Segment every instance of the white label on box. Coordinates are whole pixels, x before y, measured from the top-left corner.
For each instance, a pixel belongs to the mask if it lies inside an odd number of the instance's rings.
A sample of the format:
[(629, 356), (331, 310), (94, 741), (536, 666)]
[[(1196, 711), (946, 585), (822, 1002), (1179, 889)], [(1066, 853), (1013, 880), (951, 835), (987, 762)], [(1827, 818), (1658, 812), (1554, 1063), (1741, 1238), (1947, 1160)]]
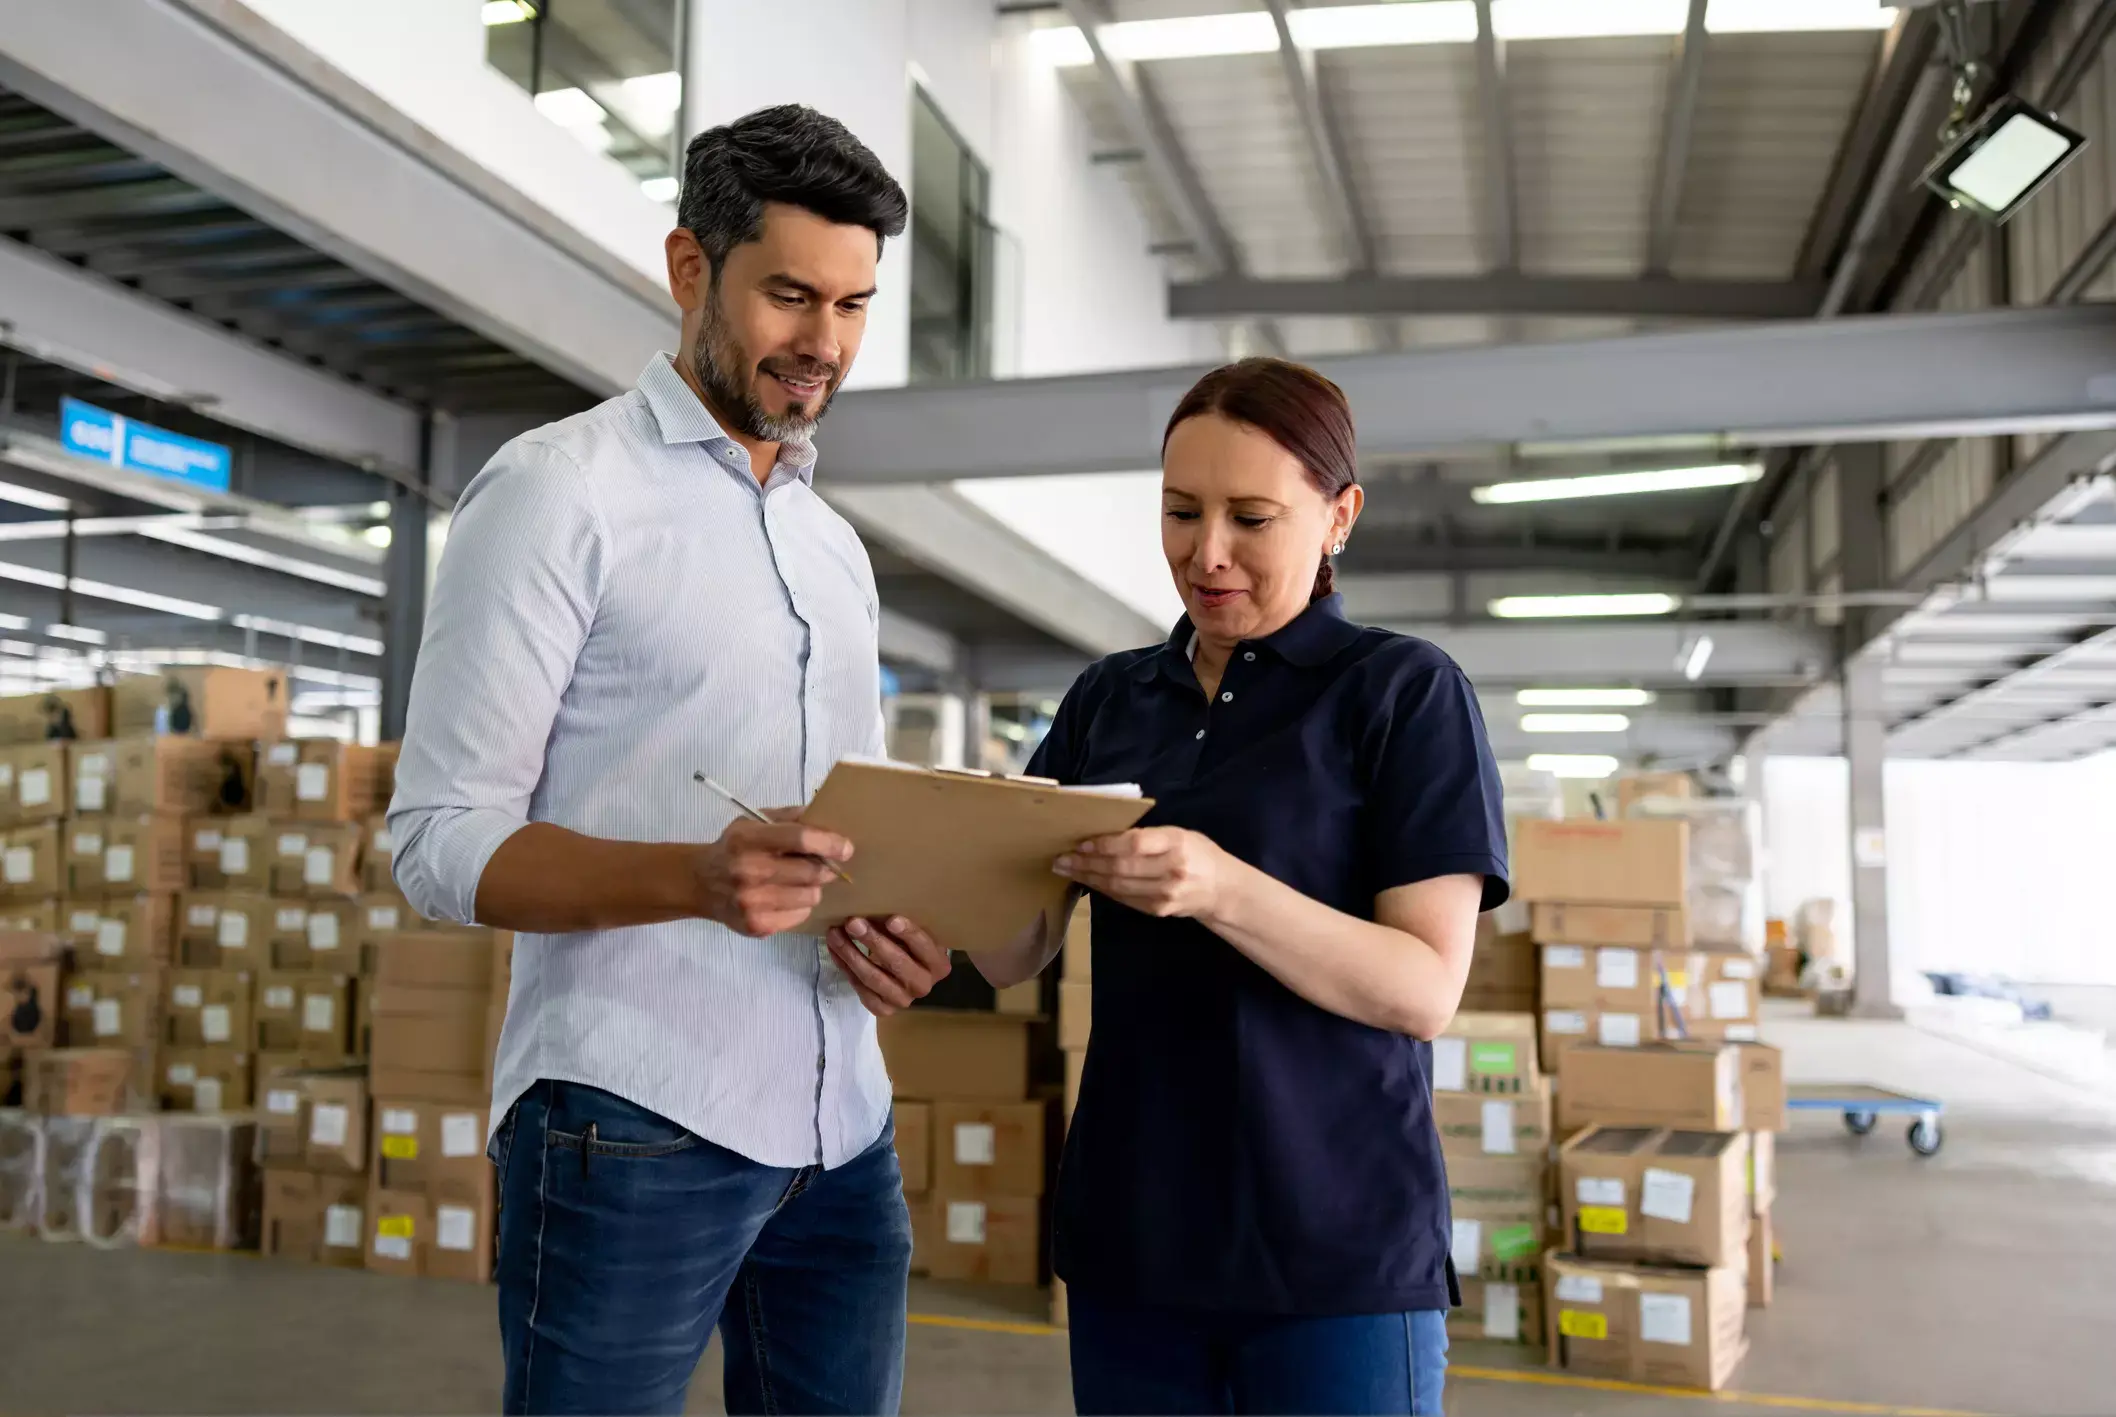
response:
[(957, 1244), (982, 1245), (986, 1240), (986, 1206), (981, 1202), (952, 1201), (947, 1204), (946, 1217), (946, 1234), (948, 1242)]
[(470, 1208), (452, 1205), (441, 1205), (436, 1209), (436, 1242), (440, 1249), (468, 1252), (474, 1249), (477, 1212)]
[(103, 838), (98, 832), (77, 832), (73, 840), (73, 854), (78, 857), (93, 858), (101, 855), (103, 851)]
[(12, 763), (0, 762), (0, 790), (4, 790), (12, 787), (14, 778), (14, 769)]
[(399, 1261), (408, 1261), (412, 1254), (412, 1243), (410, 1237), (378, 1234), (374, 1242), (374, 1253), (381, 1258)]
[(123, 956), (126, 948), (127, 924), (123, 919), (106, 919), (99, 921), (96, 927), (96, 950), (98, 954), (113, 957)]
[(1709, 1007), (1712, 1020), (1734, 1020), (1750, 1017), (1749, 992), (1746, 986), (1738, 981), (1713, 983), (1709, 989)]
[(1599, 1020), (1598, 1041), (1605, 1046), (1633, 1047), (1639, 1045), (1641, 1034), (1640, 1019), (1638, 1015), (1625, 1013), (1603, 1013)]
[(219, 914), (218, 906), (210, 904), (191, 904), (187, 910), (187, 921), (190, 928), (210, 927), (216, 924)]
[(69, 986), (66, 996), (67, 1008), (72, 1009), (92, 1009), (95, 1003), (94, 986), (90, 984), (76, 984)]
[(1516, 1153), (1513, 1103), (1505, 1100), (1487, 1100), (1482, 1105), (1482, 1150), (1488, 1154), (1512, 1155)]
[(1563, 1302), (1590, 1304), (1600, 1304), (1603, 1300), (1603, 1286), (1600, 1277), (1576, 1274), (1566, 1274), (1558, 1277), (1556, 1283), (1556, 1297)]
[(328, 1206), (326, 1213), (325, 1245), (330, 1248), (355, 1248), (359, 1245), (363, 1213), (359, 1207), (341, 1204)]
[(308, 916), (307, 908), (299, 906), (280, 906), (275, 911), (275, 931), (282, 933), (298, 933), (304, 929)]
[(76, 934), (87, 934), (98, 930), (101, 918), (97, 911), (90, 909), (73, 911), (69, 917), (69, 930)]
[(374, 931), (395, 931), (399, 926), (401, 916), (398, 907), (393, 905), (370, 907), (367, 914), (368, 928)]
[(393, 837), (388, 827), (379, 827), (373, 832), (371, 840), (371, 849), (375, 852), (382, 855), (393, 855)]
[(224, 1004), (205, 1005), (201, 1011), (201, 1034), (208, 1043), (225, 1043), (231, 1038), (231, 1022), (229, 1006)]
[(1582, 947), (1559, 945), (1545, 945), (1543, 958), (1545, 967), (1551, 969), (1581, 969), (1585, 967), (1585, 951)]
[(1473, 1275), (1478, 1271), (1481, 1261), (1481, 1221), (1457, 1218), (1452, 1221), (1451, 1236), (1451, 1256), (1455, 1270), (1461, 1275)]
[(85, 813), (93, 813), (103, 811), (107, 801), (107, 781), (102, 777), (83, 774), (76, 782), (76, 800), (78, 810)]
[(197, 1080), (193, 1089), (193, 1111), (210, 1113), (220, 1112), (222, 1104), (222, 1081), (213, 1077), (202, 1077)]
[(308, 837), (303, 833), (282, 833), (277, 840), (277, 854), (283, 857), (302, 857), (308, 848)]
[(329, 770), (327, 765), (319, 763), (304, 763), (297, 766), (296, 783), (296, 796), (298, 800), (308, 802), (323, 801), (329, 794)]
[(1688, 1224), (1692, 1217), (1694, 1208), (1695, 1180), (1688, 1175), (1650, 1166), (1645, 1171), (1641, 1187), (1640, 1210), (1643, 1216), (1670, 1221), (1677, 1224)]
[(442, 1157), (447, 1158), (470, 1157), (483, 1153), (483, 1118), (472, 1112), (451, 1112), (443, 1115), (440, 1128)]
[(265, 1105), (268, 1113), (279, 1116), (289, 1116), (298, 1115), (300, 1096), (299, 1091), (293, 1089), (269, 1089), (266, 1094)]
[(217, 942), (224, 949), (239, 949), (247, 946), (248, 915), (241, 912), (229, 911), (220, 914), (217, 927)]
[(173, 1086), (190, 1086), (196, 1083), (197, 1077), (196, 1066), (190, 1063), (172, 1063), (166, 1070), (166, 1081)]
[(1730, 1024), (1725, 1031), (1726, 1040), (1737, 1042), (1754, 1042), (1758, 1040), (1759, 1034), (1757, 1026), (1753, 1024)]
[(1552, 1010), (1545, 1013), (1545, 1030), (1555, 1035), (1584, 1035), (1587, 1031), (1587, 1019), (1584, 1012)]
[(956, 1165), (992, 1166), (996, 1161), (996, 1132), (992, 1124), (967, 1122), (957, 1124), (954, 1129), (954, 1152)]
[(20, 804), (25, 807), (43, 806), (51, 802), (51, 775), (48, 769), (39, 767), (25, 770), (20, 774), (18, 785), (18, 796)]
[(295, 991), (292, 986), (282, 985), (275, 985), (266, 987), (263, 993), (263, 1000), (265, 1008), (275, 1011), (288, 1011), (294, 1007)]
[(131, 882), (134, 878), (135, 860), (135, 848), (130, 845), (119, 844), (109, 846), (104, 853), (104, 875), (106, 882), (115, 883)]
[(1520, 1341), (1520, 1304), (1518, 1287), (1512, 1284), (1492, 1282), (1486, 1284), (1483, 1318), (1483, 1336), (1488, 1339), (1508, 1341)]
[(1861, 868), (1874, 869), (1885, 866), (1887, 859), (1885, 831), (1881, 828), (1868, 827), (1857, 829), (1853, 834), (1853, 853), (1855, 865)]
[(1576, 1201), (1583, 1206), (1623, 1208), (1626, 1204), (1624, 1181), (1620, 1178), (1592, 1177), (1583, 1176), (1576, 1179)]
[(327, 847), (316, 847), (309, 850), (305, 858), (304, 881), (311, 886), (329, 886), (334, 879), (336, 859), (334, 851)]
[(34, 875), (34, 853), (31, 847), (9, 847), (4, 854), (4, 877), (9, 884), (21, 884), (30, 881)]
[(1433, 1067), (1432, 1084), (1435, 1090), (1457, 1092), (1465, 1090), (1467, 1074), (1467, 1039), (1443, 1036), (1432, 1041), (1431, 1052)]
[(334, 912), (322, 911), (307, 916), (307, 938), (310, 949), (317, 952), (337, 950), (340, 944), (339, 920)]
[(345, 1145), (349, 1129), (349, 1109), (343, 1103), (318, 1104), (312, 1108), (309, 1141), (312, 1145), (332, 1147)]
[(203, 853), (218, 853), (223, 843), (223, 833), (217, 828), (201, 828), (194, 833), (194, 850)]
[(1596, 960), (1597, 987), (1612, 990), (1632, 990), (1639, 985), (1639, 963), (1637, 951), (1626, 948), (1602, 948), (1597, 951)]
[(386, 1108), (381, 1112), (380, 1129), (384, 1134), (399, 1135), (415, 1135), (418, 1128), (417, 1116), (415, 1110), (402, 1108)]
[(78, 775), (84, 778), (106, 778), (110, 774), (111, 761), (108, 755), (103, 753), (92, 753), (79, 759), (77, 765)]
[(178, 984), (172, 991), (172, 1001), (176, 1007), (190, 1009), (199, 1008), (202, 1002), (202, 993), (200, 987), (194, 984)]
[(1639, 1297), (1640, 1317), (1640, 1336), (1642, 1341), (1687, 1347), (1691, 1341), (1691, 1306), (1689, 1296), (1680, 1294), (1641, 1293)]
[(282, 767), (294, 765), (298, 757), (298, 745), (291, 742), (280, 742), (272, 745), (267, 751), (267, 762), (269, 766)]
[(242, 875), (250, 870), (249, 842), (247, 837), (223, 837), (218, 847), (221, 872), (225, 875)]
[(328, 1033), (335, 1031), (335, 998), (328, 994), (307, 995), (303, 1001), (303, 1022), (305, 1032)]
[(1722, 978), (1730, 980), (1749, 980), (1756, 977), (1756, 965), (1754, 960), (1745, 957), (1723, 959), (1720, 963), (1720, 971)]

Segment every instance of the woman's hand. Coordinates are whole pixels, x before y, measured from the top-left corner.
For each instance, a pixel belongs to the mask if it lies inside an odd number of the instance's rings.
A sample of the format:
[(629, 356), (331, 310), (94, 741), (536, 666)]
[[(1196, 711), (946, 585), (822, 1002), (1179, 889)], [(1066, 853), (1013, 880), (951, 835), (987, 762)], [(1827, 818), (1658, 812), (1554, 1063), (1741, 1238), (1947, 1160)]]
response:
[(1215, 909), (1232, 873), (1234, 860), (1202, 834), (1170, 826), (1134, 830), (1085, 842), (1053, 865), (1057, 873), (1139, 912), (1157, 917), (1198, 917)]

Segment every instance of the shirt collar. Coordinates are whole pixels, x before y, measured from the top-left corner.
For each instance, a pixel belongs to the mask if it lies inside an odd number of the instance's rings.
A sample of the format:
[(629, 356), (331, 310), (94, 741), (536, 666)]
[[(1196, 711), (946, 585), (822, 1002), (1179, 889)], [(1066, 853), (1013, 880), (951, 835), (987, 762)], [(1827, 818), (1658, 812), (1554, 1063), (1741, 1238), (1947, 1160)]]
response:
[[(1292, 622), (1260, 640), (1243, 642), (1245, 646), (1265, 649), (1292, 665), (1312, 668), (1328, 662), (1358, 639), (1361, 628), (1344, 618), (1342, 595), (1334, 593), (1313, 600)], [(1160, 649), (1142, 659), (1132, 672), (1142, 681), (1189, 664), (1188, 646), (1194, 630), (1187, 614), (1181, 617)]]
[[(740, 447), (676, 369), (669, 354), (656, 352), (636, 383), (654, 417), (666, 445), (690, 442), (703, 443), (717, 452)], [(812, 441), (789, 441), (781, 444), (776, 470), (788, 472), (811, 484), (817, 453)], [(747, 467), (746, 453), (741, 462)]]

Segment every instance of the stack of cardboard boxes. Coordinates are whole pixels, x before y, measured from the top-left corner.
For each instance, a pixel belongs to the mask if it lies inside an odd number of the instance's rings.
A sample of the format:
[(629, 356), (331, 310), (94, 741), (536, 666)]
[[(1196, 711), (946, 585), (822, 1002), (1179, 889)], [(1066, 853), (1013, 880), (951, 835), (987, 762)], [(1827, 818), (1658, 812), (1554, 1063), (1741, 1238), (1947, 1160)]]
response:
[(1531, 1011), (1503, 1013), (1460, 1012), (1432, 1047), (1434, 1112), (1450, 1189), (1451, 1250), (1464, 1304), (1449, 1314), (1451, 1336), (1534, 1343), (1542, 1339), (1541, 1258), (1546, 1244), (1552, 1123), (1550, 1088), (1537, 1063), (1536, 1020)]
[[(1061, 1153), (1079, 1097), (1092, 1022), (1092, 903), (1084, 898), (1076, 904), (1060, 954), (1058, 1036), (1064, 1064), (1064, 1078), (1058, 1134)], [(1070, 1325), (1064, 1281), (1053, 1278), (1050, 1321), (1059, 1328)]]

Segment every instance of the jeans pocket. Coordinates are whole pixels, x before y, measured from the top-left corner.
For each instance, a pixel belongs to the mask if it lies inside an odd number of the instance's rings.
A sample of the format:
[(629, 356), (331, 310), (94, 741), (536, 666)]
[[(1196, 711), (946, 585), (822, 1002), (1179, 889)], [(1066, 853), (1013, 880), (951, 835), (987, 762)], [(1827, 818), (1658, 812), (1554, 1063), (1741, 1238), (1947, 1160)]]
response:
[(522, 1101), (518, 1099), (511, 1104), (488, 1144), (486, 1155), (500, 1176), (504, 1177)]
[(545, 1130), (547, 1147), (615, 1158), (653, 1158), (688, 1150), (700, 1144), (700, 1138), (669, 1119), (607, 1091), (579, 1084), (553, 1083)]

